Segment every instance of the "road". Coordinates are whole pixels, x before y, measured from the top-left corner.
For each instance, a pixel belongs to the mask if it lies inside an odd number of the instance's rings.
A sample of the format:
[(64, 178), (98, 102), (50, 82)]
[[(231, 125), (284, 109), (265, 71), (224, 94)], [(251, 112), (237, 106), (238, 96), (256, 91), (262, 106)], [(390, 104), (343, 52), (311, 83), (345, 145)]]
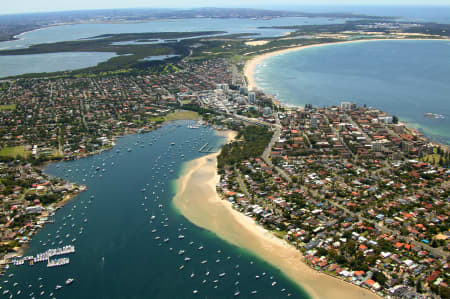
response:
[(434, 248), (428, 245), (421, 242), (416, 241), (409, 237), (401, 236), (401, 234), (398, 230), (394, 230), (378, 224), (374, 221), (370, 219), (366, 218), (362, 216), (362, 212), (353, 212), (351, 211), (341, 204), (340, 205), (337, 201), (343, 201), (343, 198), (338, 198), (336, 202), (333, 200), (325, 199), (324, 195), (317, 192), (318, 191), (308, 189), (314, 197), (321, 198), (325, 200), (333, 206), (342, 210), (349, 215), (362, 221), (369, 223), (382, 232), (387, 234), (392, 235), (406, 243), (410, 243), (419, 248), (426, 250), (434, 255), (443, 257), (448, 258), (448, 253), (439, 248)]
[[(335, 201), (333, 200), (325, 199), (324, 194), (319, 194), (316, 190), (306, 189), (309, 191), (317, 198), (321, 198), (325, 200), (330, 204), (344, 211), (352, 217), (371, 224), (377, 229), (386, 234), (395, 236), (404, 242), (410, 243), (419, 248), (426, 250), (434, 255), (447, 258), (449, 254), (440, 248), (434, 248), (426, 244), (417, 241), (409, 237), (401, 236), (400, 231), (391, 229), (380, 225), (370, 219), (363, 217), (361, 212), (353, 212), (338, 202), (339, 201), (344, 201), (344, 198), (339, 198)], [(292, 178), (284, 170), (277, 166), (273, 165), (270, 159), (270, 154), (275, 143), (279, 140), (281, 133), (281, 125), (277, 113), (274, 114), (276, 123), (275, 125), (265, 122), (260, 122), (261, 124), (275, 128), (273, 136), (270, 142), (263, 153), (262, 158), (266, 164), (276, 170), (279, 175), (289, 182), (292, 182)], [(245, 194), (250, 198), (248, 190), (246, 188), (239, 171), (238, 174), (238, 183)], [(242, 116), (237, 117), (250, 122), (252, 119)], [(355, 123), (354, 125), (359, 128)], [(371, 138), (367, 136), (366, 138)]]
[(236, 178), (241, 190), (245, 194), (248, 199), (251, 199), (252, 197), (248, 191), (248, 190), (242, 178), (242, 175), (238, 168), (237, 170), (237, 168), (234, 169), (237, 174), (237, 178)]

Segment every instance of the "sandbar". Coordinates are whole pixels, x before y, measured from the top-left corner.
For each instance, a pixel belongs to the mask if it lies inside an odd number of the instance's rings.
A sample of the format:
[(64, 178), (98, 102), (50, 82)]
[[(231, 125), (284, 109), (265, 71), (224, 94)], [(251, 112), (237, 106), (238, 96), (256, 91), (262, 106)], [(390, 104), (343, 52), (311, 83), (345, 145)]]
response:
[[(248, 217), (233, 209), (231, 203), (220, 198), (215, 189), (220, 180), (217, 169), (217, 152), (186, 163), (182, 174), (177, 183), (177, 193), (174, 199), (174, 205), (185, 217), (198, 226), (214, 232), (217, 236), (235, 245), (248, 250), (275, 266), (294, 282), (300, 286), (313, 298), (339, 298), (346, 299), (369, 298), (381, 298), (372, 292), (349, 283), (314, 270), (304, 263), (302, 253), (283, 240), (278, 238)], [(230, 142), (233, 138), (233, 134), (228, 132), (227, 137)]]

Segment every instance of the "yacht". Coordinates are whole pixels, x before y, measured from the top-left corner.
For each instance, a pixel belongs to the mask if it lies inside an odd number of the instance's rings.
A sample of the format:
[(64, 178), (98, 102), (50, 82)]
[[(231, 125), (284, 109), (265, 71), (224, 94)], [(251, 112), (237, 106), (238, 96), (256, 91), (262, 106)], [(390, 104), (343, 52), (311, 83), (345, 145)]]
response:
[(74, 279), (72, 278), (70, 278), (66, 280), (65, 283), (67, 285), (68, 285), (74, 282)]

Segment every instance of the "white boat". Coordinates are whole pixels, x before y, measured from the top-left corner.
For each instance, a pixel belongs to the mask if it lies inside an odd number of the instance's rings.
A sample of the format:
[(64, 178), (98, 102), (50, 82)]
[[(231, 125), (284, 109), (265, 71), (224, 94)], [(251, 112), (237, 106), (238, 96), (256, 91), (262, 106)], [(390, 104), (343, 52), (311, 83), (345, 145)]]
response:
[(74, 279), (72, 278), (68, 278), (65, 282), (66, 285), (69, 285), (74, 282)]

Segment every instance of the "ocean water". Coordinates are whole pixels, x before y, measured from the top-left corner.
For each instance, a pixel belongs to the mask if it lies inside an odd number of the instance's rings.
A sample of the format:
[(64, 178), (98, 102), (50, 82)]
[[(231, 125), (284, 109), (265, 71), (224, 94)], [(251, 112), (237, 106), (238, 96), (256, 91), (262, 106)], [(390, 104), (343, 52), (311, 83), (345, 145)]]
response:
[[(48, 269), (45, 262), (33, 265), (11, 266), (1, 282), (2, 289), (14, 294), (21, 290), (21, 295), (13, 298), (28, 298), (32, 292), (37, 298), (42, 291), (47, 298), (51, 292), (58, 298), (232, 298), (238, 290), (242, 298), (285, 298), (289, 292), (293, 298), (310, 298), (307, 294), (285, 277), (276, 269), (250, 253), (219, 239), (215, 234), (192, 224), (172, 206), (172, 199), (175, 193), (174, 185), (184, 162), (206, 155), (197, 151), (206, 142), (215, 150), (225, 142), (224, 138), (217, 136), (211, 128), (188, 129), (189, 120), (170, 123), (151, 133), (131, 135), (119, 139), (116, 148), (98, 155), (74, 161), (52, 164), (46, 168), (46, 173), (86, 185), (88, 189), (57, 212), (54, 218), (56, 223), (46, 225), (33, 239), (26, 255), (69, 244), (76, 245), (76, 253), (68, 255), (71, 264)], [(75, 278), (74, 282), (67, 286), (63, 283), (69, 278)], [(64, 286), (59, 290), (54, 289), (58, 284)], [(178, 254), (180, 250), (185, 250), (183, 255)], [(255, 295), (250, 294), (254, 290), (259, 292)], [(180, 265), (186, 266), (180, 271)], [(178, 235), (185, 235), (179, 240)], [(185, 261), (186, 256), (192, 259)]]
[[(380, 109), (397, 116), (403, 121), (409, 122), (414, 127), (422, 129), (426, 135), (437, 141), (450, 144), (450, 83), (450, 41), (431, 41), (405, 40), (403, 41), (374, 41), (320, 46), (271, 57), (259, 64), (255, 71), (255, 81), (262, 90), (278, 97), (285, 104), (296, 105), (313, 104), (317, 106), (339, 105), (343, 100)], [(423, 116), (428, 112), (444, 115), (445, 119), (431, 119)]]

